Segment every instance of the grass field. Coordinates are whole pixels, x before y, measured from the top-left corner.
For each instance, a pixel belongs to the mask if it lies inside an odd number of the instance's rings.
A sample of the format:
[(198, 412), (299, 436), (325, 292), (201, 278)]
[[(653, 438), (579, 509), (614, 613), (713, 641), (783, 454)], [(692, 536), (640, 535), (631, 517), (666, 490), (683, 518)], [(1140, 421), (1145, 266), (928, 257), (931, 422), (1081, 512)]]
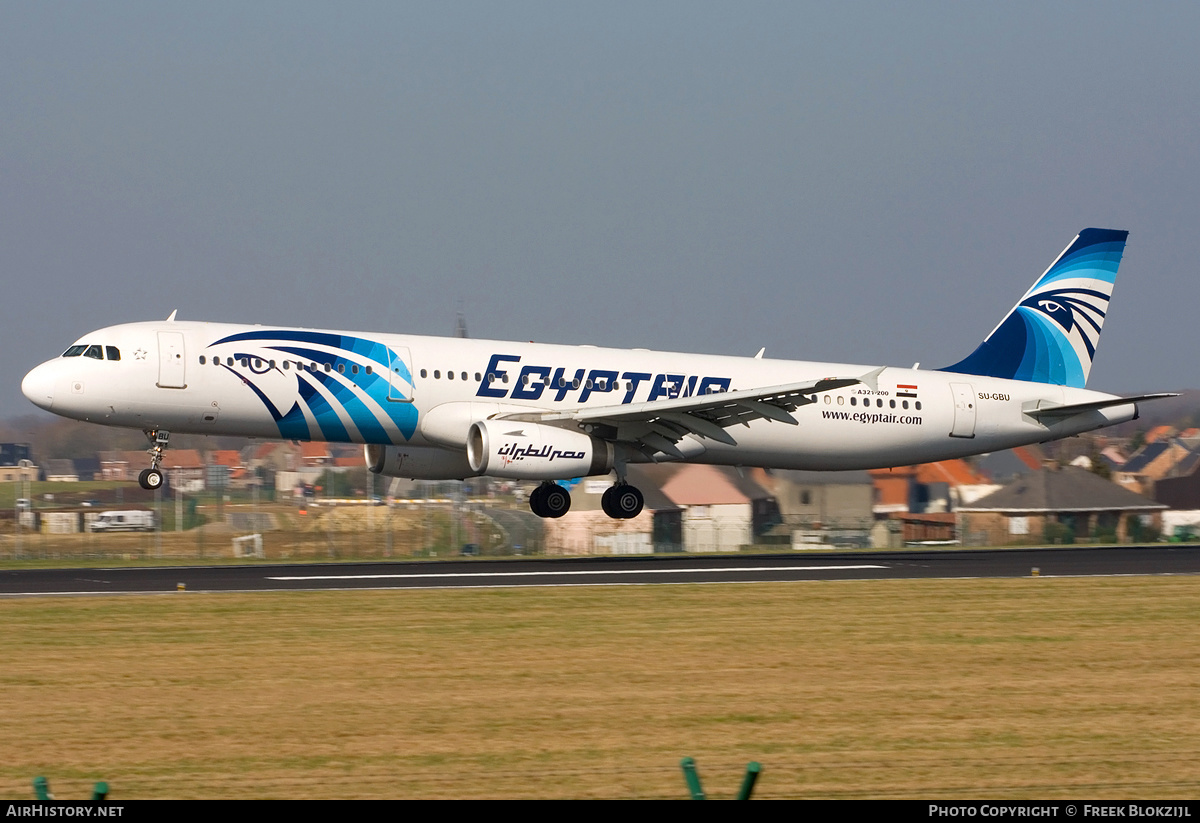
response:
[(0, 601), (0, 796), (29, 799), (31, 777), (45, 773), (59, 798), (84, 798), (97, 778), (109, 781), (113, 798), (491, 798), (684, 798), (679, 758), (694, 756), (710, 798), (731, 797), (751, 759), (763, 763), (757, 798), (1186, 798), (1200, 795), (1200, 649), (1195, 641), (1200, 577), (912, 581), (263, 594), (189, 594)]

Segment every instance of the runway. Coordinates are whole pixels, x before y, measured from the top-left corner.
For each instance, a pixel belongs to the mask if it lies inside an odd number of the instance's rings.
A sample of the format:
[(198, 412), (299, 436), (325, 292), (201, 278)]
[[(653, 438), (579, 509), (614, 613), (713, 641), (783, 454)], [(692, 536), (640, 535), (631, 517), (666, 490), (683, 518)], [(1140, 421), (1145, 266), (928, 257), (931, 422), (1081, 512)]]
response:
[(1009, 578), (1038, 576), (1200, 575), (1200, 546), (1151, 545), (1095, 548), (1053, 548), (825, 553), (719, 556), (687, 555), (556, 559), (484, 559), (363, 563), (7, 570), (0, 572), (0, 597), (165, 593), (178, 591), (181, 585), (188, 592), (243, 592), (378, 589), (764, 582), (941, 578)]

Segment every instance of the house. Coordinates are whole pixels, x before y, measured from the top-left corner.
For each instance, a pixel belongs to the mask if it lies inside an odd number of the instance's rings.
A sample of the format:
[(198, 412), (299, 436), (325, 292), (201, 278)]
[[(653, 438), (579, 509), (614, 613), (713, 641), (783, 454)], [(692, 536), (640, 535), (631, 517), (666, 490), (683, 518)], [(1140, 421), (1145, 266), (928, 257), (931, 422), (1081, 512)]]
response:
[(770, 530), (780, 522), (779, 509), (774, 497), (769, 491), (731, 467), (684, 463), (643, 464), (635, 467), (645, 482), (637, 485), (644, 491), (650, 486), (656, 486), (670, 502), (682, 508), (681, 527), (681, 541), (684, 550), (690, 552), (736, 551)]
[(1173, 473), (1175, 466), (1192, 451), (1185, 443), (1177, 438), (1164, 438), (1151, 443), (1147, 443), (1121, 466), (1111, 473), (1113, 481), (1125, 488), (1140, 494), (1153, 494), (1155, 482)]
[(45, 480), (52, 482), (78, 482), (80, 478), (75, 468), (73, 461), (69, 459), (49, 459), (45, 461)]
[(1159, 513), (1167, 507), (1115, 484), (1091, 472), (1073, 466), (1059, 467), (1051, 465), (1038, 472), (1017, 479), (995, 492), (959, 509), (964, 542), (979, 545), (1000, 545), (1011, 543), (1073, 542), (1077, 539), (1112, 539), (1124, 542), (1147, 521), (1150, 527), (1157, 529), (1160, 522)]
[(883, 518), (898, 512), (914, 514), (950, 512), (962, 503), (974, 500), (999, 488), (960, 458), (919, 465), (869, 471), (876, 490), (875, 514)]
[(810, 528), (869, 529), (875, 518), (874, 511), (875, 488), (871, 474), (866, 471), (841, 471), (757, 470), (750, 475), (760, 486), (772, 491), (784, 524), (801, 525)]

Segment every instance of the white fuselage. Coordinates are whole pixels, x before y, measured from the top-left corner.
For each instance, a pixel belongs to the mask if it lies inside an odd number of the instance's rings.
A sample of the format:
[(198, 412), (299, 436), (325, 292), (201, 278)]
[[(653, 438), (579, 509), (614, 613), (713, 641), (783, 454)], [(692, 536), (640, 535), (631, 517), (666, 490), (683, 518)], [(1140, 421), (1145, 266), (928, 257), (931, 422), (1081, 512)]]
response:
[[(55, 358), (30, 371), (22, 391), (37, 405), (68, 418), (146, 430), (372, 444), (464, 452), (472, 422), (510, 414), (599, 408), (868, 373), (870, 366), (543, 344), (174, 321), (115, 325), (84, 336), (72, 350), (100, 348), (103, 358), (88, 353)], [(688, 435), (678, 446), (687, 459), (698, 462), (795, 469), (838, 470), (899, 466), (988, 452), (1059, 438), (1135, 418), (1135, 404), (1119, 404), (1041, 423), (1026, 411), (1112, 399), (1112, 395), (1049, 384), (888, 367), (874, 381), (824, 392), (792, 412), (798, 426), (764, 418), (728, 429), (736, 445)]]

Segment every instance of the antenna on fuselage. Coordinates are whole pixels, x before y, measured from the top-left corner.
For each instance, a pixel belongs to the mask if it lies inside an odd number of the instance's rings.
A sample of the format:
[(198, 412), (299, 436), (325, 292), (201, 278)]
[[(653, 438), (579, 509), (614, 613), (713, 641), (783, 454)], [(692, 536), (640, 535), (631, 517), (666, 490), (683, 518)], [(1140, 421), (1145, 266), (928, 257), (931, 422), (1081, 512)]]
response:
[(166, 319), (166, 322), (174, 322), (176, 318), (177, 313), (178, 309), (174, 309)]

